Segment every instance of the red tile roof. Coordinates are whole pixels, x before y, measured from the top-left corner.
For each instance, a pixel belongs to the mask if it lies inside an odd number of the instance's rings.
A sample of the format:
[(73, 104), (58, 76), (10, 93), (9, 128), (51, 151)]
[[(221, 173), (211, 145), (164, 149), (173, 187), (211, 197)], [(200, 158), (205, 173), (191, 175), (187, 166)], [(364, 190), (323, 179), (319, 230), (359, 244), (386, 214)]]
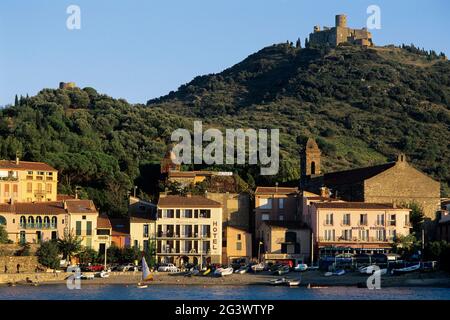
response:
[(71, 199), (75, 199), (74, 196), (65, 194), (58, 194), (57, 196), (57, 200), (60, 201), (68, 200)]
[(0, 160), (0, 169), (17, 170), (23, 170), (44, 171), (48, 171), (57, 172), (57, 170), (49, 165), (45, 163), (41, 162), (37, 162), (19, 161), (19, 164), (16, 164), (16, 161), (8, 160)]
[(97, 217), (97, 229), (111, 229), (112, 227), (111, 223), (109, 219), (106, 215), (101, 215)]
[(189, 196), (183, 196), (170, 195), (166, 196), (161, 196), (158, 203), (158, 207), (165, 208), (220, 208), (221, 204), (220, 203), (204, 197), (195, 195)]
[(298, 193), (298, 188), (294, 187), (257, 187), (255, 193), (256, 194), (291, 194)]
[(38, 214), (42, 215), (43, 214), (52, 215), (65, 214), (66, 212), (62, 202), (38, 202), (34, 203), (22, 202), (21, 203), (7, 204), (0, 204), (0, 212), (9, 213), (14, 213), (19, 215), (24, 214)]
[(396, 206), (390, 203), (375, 203), (355, 202), (317, 202), (311, 204), (317, 208), (340, 209), (376, 209), (380, 210), (389, 209), (401, 209), (400, 207), (396, 207)]
[(69, 200), (66, 200), (65, 202), (69, 213), (97, 213), (97, 210), (92, 200), (86, 200), (73, 199)]

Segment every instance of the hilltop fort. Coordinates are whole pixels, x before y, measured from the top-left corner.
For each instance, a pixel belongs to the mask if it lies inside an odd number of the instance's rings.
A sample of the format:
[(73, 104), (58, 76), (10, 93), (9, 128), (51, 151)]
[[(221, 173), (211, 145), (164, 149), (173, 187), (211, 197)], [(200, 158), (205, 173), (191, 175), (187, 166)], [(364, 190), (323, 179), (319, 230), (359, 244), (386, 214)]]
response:
[(337, 46), (342, 43), (346, 43), (363, 46), (370, 47), (374, 46), (372, 39), (372, 35), (366, 28), (358, 29), (347, 28), (347, 19), (346, 15), (340, 14), (335, 16), (335, 27), (330, 28), (325, 26), (323, 30), (321, 30), (319, 25), (315, 25), (313, 33), (310, 34), (309, 39), (309, 45), (328, 45), (333, 47)]

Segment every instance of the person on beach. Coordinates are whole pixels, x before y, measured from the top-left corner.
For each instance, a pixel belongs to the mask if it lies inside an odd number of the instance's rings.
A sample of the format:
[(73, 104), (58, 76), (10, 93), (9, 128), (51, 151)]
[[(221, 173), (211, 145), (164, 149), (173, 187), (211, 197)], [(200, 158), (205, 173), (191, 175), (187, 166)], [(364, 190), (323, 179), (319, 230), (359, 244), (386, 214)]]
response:
[(16, 267), (17, 269), (17, 273), (20, 273), (20, 264), (18, 263)]
[(4, 273), (7, 273), (8, 271), (7, 265), (5, 265), (4, 268)]

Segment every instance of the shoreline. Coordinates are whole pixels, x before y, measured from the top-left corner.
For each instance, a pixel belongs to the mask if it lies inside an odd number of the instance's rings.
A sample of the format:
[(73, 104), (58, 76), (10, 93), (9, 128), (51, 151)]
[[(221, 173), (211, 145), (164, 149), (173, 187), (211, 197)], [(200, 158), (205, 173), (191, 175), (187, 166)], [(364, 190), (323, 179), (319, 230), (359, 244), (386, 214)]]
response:
[[(295, 272), (291, 272), (284, 276), (274, 276), (267, 272), (242, 274), (234, 274), (226, 277), (200, 276), (194, 276), (188, 277), (181, 275), (170, 275), (167, 273), (154, 273), (154, 280), (147, 282), (149, 286), (169, 285), (174, 286), (252, 286), (270, 286), (269, 280), (276, 279), (281, 277), (292, 278), (301, 278), (301, 282), (300, 287), (306, 287), (309, 283), (311, 286), (326, 287), (345, 287), (366, 286), (367, 276), (353, 272), (340, 276), (324, 277), (323, 272), (315, 271), (308, 271), (303, 273)], [(443, 272), (435, 272), (431, 273), (415, 273), (396, 276), (385, 275), (381, 277), (381, 287), (425, 287), (450, 288), (450, 274)], [(89, 280), (81, 280), (81, 285), (97, 286), (110, 285), (126, 285), (124, 286), (136, 285), (140, 280), (140, 273), (128, 273), (119, 272), (111, 274), (109, 278), (96, 278)], [(66, 277), (62, 279), (39, 281), (39, 274), (34, 274), (38, 280), (33, 282), (39, 285), (59, 285), (68, 283)], [(23, 281), (17, 281), (16, 286), (34, 286), (34, 284)], [(7, 287), (8, 283), (2, 283), (0, 287)]]

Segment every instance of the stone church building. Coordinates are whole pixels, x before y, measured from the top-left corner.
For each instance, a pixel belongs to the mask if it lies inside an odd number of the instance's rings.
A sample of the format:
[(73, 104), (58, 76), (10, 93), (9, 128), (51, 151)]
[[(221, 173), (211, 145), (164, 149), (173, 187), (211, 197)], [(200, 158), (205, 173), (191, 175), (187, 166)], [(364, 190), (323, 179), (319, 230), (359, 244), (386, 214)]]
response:
[(321, 174), (321, 152), (314, 139), (309, 138), (303, 151), (301, 162), (301, 189), (309, 191), (319, 193), (320, 187), (324, 186), (331, 189), (332, 195), (347, 201), (362, 201), (370, 203), (392, 203), (398, 205), (403, 205), (415, 202), (422, 207), (427, 220), (435, 221), (437, 212), (440, 208), (440, 183), (429, 177), (409, 164), (404, 154), (399, 155), (397, 161), (373, 166)]

